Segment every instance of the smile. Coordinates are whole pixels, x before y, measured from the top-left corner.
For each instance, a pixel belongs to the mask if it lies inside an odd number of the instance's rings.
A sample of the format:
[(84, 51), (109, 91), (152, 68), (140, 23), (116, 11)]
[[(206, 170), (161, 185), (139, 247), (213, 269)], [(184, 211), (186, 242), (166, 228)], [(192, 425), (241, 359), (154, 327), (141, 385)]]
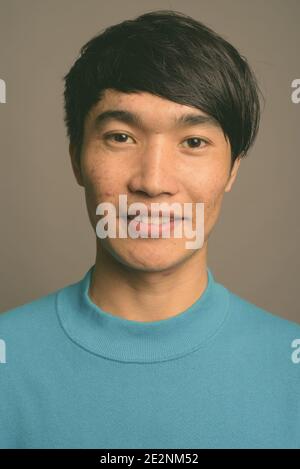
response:
[(174, 228), (175, 224), (179, 223), (183, 219), (175, 218), (171, 219), (168, 217), (158, 217), (136, 216), (127, 216), (127, 224), (133, 222), (133, 225), (138, 231), (141, 235), (147, 237), (153, 235), (160, 235), (166, 233), (170, 233), (173, 228)]

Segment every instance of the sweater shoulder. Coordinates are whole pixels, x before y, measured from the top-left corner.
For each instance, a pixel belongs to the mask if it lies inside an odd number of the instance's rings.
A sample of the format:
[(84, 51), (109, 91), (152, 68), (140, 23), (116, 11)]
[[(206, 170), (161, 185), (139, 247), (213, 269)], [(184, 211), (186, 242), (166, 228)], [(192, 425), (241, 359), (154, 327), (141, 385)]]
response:
[(42, 331), (47, 331), (51, 325), (57, 322), (57, 316), (56, 312), (57, 306), (57, 297), (63, 291), (67, 296), (70, 288), (74, 284), (70, 284), (31, 301), (5, 311), (0, 313), (0, 336), (3, 337), (5, 335), (9, 337), (13, 337), (15, 342), (23, 337), (35, 337), (35, 339), (40, 336)]
[(23, 321), (29, 322), (40, 319), (39, 317), (43, 314), (43, 316), (48, 313), (55, 309), (55, 298), (60, 289), (55, 291), (38, 298), (26, 303), (17, 306), (0, 313), (0, 318), (1, 330), (10, 326), (17, 323), (21, 325)]
[(0, 337), (2, 348), (5, 347), (6, 357), (7, 362), (12, 373), (17, 369), (28, 369), (28, 364), (36, 363), (38, 368), (42, 356), (44, 360), (50, 359), (48, 355), (53, 353), (53, 348), (57, 349), (65, 343), (63, 339), (65, 336), (60, 324), (57, 313), (57, 301), (60, 293), (64, 293), (65, 297), (69, 297), (71, 287), (77, 284), (70, 284), (24, 304), (0, 313)]
[(246, 325), (249, 331), (267, 331), (269, 336), (270, 332), (276, 335), (294, 335), (300, 337), (300, 324), (283, 317), (274, 313), (269, 310), (265, 309), (229, 290), (228, 289), (231, 315), (238, 325)]

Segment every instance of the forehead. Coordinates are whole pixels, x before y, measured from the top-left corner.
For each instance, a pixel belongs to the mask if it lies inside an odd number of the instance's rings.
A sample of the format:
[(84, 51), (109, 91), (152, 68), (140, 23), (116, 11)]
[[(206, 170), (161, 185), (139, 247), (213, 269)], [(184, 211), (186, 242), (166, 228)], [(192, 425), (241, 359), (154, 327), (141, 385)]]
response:
[(162, 107), (166, 110), (171, 110), (179, 112), (185, 112), (193, 110), (198, 111), (199, 110), (195, 107), (179, 104), (166, 98), (147, 92), (142, 91), (127, 93), (123, 92), (113, 89), (107, 89), (103, 91), (102, 99), (99, 101), (98, 105), (100, 109), (105, 107), (109, 105), (119, 105), (134, 106), (138, 106), (142, 103), (146, 106)]
[(146, 128), (152, 131), (159, 132), (166, 128), (184, 125), (203, 125), (212, 127), (216, 129), (221, 129), (220, 124), (211, 116), (199, 109), (192, 106), (179, 104), (162, 97), (146, 92), (126, 93), (111, 89), (106, 89), (103, 93), (101, 100), (94, 106), (91, 112), (91, 119), (96, 126), (103, 125), (109, 121), (114, 120), (122, 121), (142, 128)]

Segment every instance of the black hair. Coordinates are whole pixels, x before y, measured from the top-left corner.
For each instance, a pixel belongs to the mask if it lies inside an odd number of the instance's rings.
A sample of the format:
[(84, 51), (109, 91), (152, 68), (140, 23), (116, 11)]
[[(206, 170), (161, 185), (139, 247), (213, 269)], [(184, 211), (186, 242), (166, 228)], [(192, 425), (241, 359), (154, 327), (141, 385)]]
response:
[(80, 50), (80, 55), (64, 78), (65, 82), (64, 98), (65, 112), (65, 121), (70, 142), (76, 147), (78, 156), (82, 146), (85, 117), (94, 105), (100, 100), (104, 90), (108, 88), (127, 93), (140, 92), (148, 92), (180, 104), (193, 106), (215, 118), (219, 123), (226, 139), (230, 141), (232, 166), (237, 156), (244, 157), (255, 139), (258, 130), (260, 118), (260, 91), (256, 78), (247, 61), (231, 44), (207, 26), (185, 14), (172, 10), (155, 10), (111, 26), (87, 42)]

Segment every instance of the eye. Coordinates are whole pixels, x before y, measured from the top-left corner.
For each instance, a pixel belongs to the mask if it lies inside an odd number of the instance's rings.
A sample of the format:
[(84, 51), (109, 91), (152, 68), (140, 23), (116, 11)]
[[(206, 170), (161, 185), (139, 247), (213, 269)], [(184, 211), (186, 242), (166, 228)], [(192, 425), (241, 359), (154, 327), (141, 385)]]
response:
[(208, 144), (209, 142), (199, 137), (189, 137), (191, 138), (187, 138), (184, 142), (190, 142), (191, 146), (188, 146), (188, 148), (200, 148), (200, 149), (206, 146), (207, 145), (204, 145), (200, 146), (201, 142), (205, 143), (203, 144)]
[[(129, 138), (133, 140), (134, 139), (127, 134), (122, 132), (116, 132), (110, 134), (104, 135), (104, 139), (108, 141), (111, 141), (115, 143), (127, 143)], [(189, 144), (188, 148), (199, 148), (201, 149), (206, 146), (209, 142), (199, 137), (189, 137), (191, 138), (187, 138), (184, 142), (189, 142)], [(205, 143), (202, 146), (201, 143)]]
[(128, 138), (133, 138), (131, 137), (125, 133), (112, 133), (104, 136), (104, 139), (107, 140), (112, 141), (116, 143), (126, 143)]

